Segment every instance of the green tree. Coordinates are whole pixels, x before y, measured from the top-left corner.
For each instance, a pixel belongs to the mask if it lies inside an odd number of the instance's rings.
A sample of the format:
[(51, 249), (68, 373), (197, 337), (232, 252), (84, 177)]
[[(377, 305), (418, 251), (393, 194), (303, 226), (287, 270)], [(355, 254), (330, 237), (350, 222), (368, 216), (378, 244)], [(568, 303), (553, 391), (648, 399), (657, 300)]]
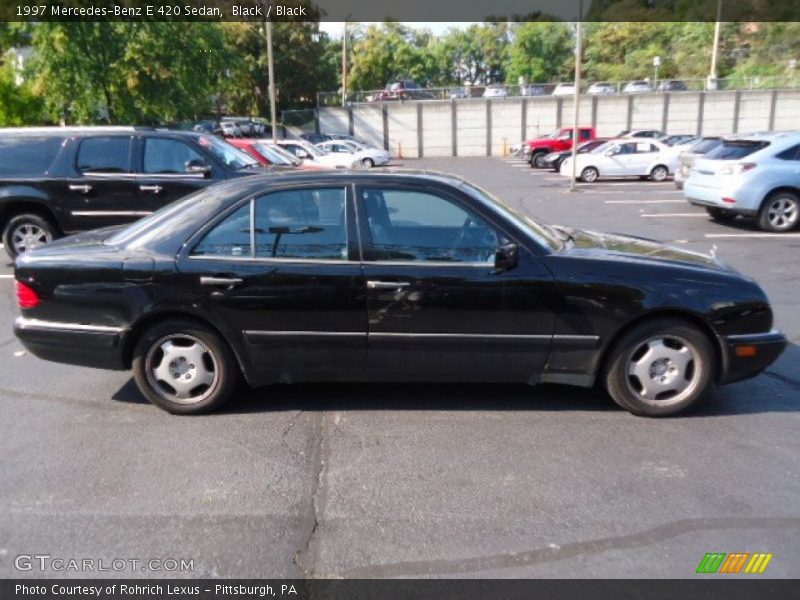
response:
[(554, 22), (525, 22), (514, 26), (512, 40), (508, 50), (507, 72), (509, 81), (516, 82), (520, 76), (531, 82), (543, 82), (556, 81), (569, 77), (574, 69), (574, 38), (573, 29), (569, 24)]

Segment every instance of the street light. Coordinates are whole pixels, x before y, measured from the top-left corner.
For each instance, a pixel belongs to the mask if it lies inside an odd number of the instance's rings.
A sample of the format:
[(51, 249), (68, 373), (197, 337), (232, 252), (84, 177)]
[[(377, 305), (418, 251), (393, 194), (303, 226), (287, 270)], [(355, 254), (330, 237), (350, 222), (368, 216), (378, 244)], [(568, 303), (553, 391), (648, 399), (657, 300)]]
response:
[(660, 56), (656, 56), (653, 58), (654, 74), (654, 81), (653, 86), (655, 90), (657, 88), (658, 80), (658, 70), (661, 64), (661, 60)]
[(574, 94), (573, 119), (573, 136), (570, 186), (569, 190), (573, 192), (577, 191), (576, 183), (577, 175), (577, 148), (579, 140), (579, 112), (582, 52), (582, 28), (583, 0), (579, 0), (579, 4), (578, 19), (576, 23), (575, 69)]
[(717, 90), (717, 59), (720, 33), (720, 29), (722, 10), (722, 0), (718, 0), (713, 44), (712, 49), (712, 54), (710, 74), (708, 75), (707, 89), (712, 90)]

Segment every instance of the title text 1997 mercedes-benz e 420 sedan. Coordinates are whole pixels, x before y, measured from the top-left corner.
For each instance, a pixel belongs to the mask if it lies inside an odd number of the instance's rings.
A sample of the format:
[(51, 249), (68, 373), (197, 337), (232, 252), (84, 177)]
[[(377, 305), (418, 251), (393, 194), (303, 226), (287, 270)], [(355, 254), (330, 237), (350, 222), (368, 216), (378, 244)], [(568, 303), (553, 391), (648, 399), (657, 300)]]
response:
[(655, 416), (675, 413), (695, 403), (714, 385), (756, 376), (784, 350), (785, 338), (772, 329), (773, 313), (760, 286), (714, 259), (642, 239), (544, 225), (512, 210), (468, 182), (442, 174), (392, 171), (383, 173), (343, 172), (258, 176), (221, 184), (183, 199), (126, 228), (99, 230), (60, 240), (17, 258), (15, 272), (21, 316), (15, 322), (15, 333), (32, 353), (47, 360), (111, 369), (133, 369), (140, 391), (152, 402), (173, 413), (197, 413), (215, 408), (229, 398), (241, 377), (252, 386), (278, 382), (353, 380), (550, 382), (588, 386), (600, 381), (619, 405), (636, 414)]

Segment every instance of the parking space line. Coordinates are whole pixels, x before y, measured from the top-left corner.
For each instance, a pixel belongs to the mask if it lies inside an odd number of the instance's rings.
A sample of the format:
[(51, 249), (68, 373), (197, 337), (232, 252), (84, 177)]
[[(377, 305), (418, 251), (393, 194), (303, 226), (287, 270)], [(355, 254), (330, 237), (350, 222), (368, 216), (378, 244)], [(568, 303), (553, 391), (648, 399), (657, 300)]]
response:
[[(627, 194), (668, 194), (675, 195), (675, 192), (668, 190), (627, 190), (624, 192), (618, 190), (614, 191), (604, 190), (597, 190), (592, 193), (599, 194), (614, 194), (618, 195)], [(686, 203), (685, 198), (680, 200), (672, 200), (674, 201), (678, 201)], [(632, 203), (641, 202), (636, 200), (629, 201)]]
[(708, 218), (708, 215), (705, 213), (663, 213), (659, 214), (641, 214), (640, 216), (644, 218), (658, 218), (681, 217), (698, 217)]
[(776, 239), (787, 238), (796, 238), (800, 237), (800, 233), (720, 233), (718, 234), (705, 234), (705, 238), (772, 238)]
[[(638, 183), (643, 183), (636, 181), (630, 181), (628, 182), (602, 182), (598, 185), (603, 186), (627, 186), (629, 187)], [(664, 186), (666, 185), (671, 186), (675, 185), (671, 182), (650, 182), (646, 184), (649, 186)], [(589, 188), (594, 187), (599, 184), (578, 184), (583, 188)]]
[(685, 200), (679, 199), (664, 199), (660, 200), (605, 200), (604, 203), (607, 204), (622, 204), (626, 205), (649, 204), (657, 204), (680, 203), (685, 203)]

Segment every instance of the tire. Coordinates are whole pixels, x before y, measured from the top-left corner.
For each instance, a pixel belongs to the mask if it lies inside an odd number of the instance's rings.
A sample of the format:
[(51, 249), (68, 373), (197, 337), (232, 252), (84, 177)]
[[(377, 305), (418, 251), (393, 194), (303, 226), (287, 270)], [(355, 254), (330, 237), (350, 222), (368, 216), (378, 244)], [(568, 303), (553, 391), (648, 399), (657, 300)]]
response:
[(585, 182), (590, 183), (596, 182), (599, 176), (599, 172), (597, 168), (593, 167), (587, 167), (582, 170), (580, 175), (580, 179)]
[(13, 217), (7, 223), (2, 234), (2, 240), (6, 251), (12, 259), (25, 252), (48, 243), (58, 237), (57, 227), (48, 219), (35, 213), (25, 213)]
[(547, 165), (544, 160), (544, 158), (548, 153), (547, 151), (543, 151), (539, 150), (534, 152), (531, 156), (531, 166), (535, 168), (543, 169), (547, 167)]
[(683, 320), (670, 318), (659, 318), (640, 324), (624, 335), (615, 345), (608, 356), (605, 383), (608, 393), (619, 406), (635, 415), (652, 417), (673, 415), (687, 409), (699, 401), (709, 392), (715, 380), (717, 367), (715, 352), (708, 337), (700, 330)]
[[(189, 415), (205, 413), (217, 408), (226, 402), (238, 386), (240, 375), (236, 361), (226, 341), (208, 326), (189, 320), (175, 319), (158, 323), (146, 331), (137, 342), (133, 354), (133, 368), (135, 381), (142, 394), (152, 403), (173, 414)], [(182, 383), (181, 387), (173, 387), (176, 379)]]
[(800, 199), (795, 193), (787, 191), (780, 191), (769, 196), (763, 203), (759, 211), (758, 218), (758, 222), (759, 228), (765, 231), (776, 232), (786, 232), (796, 228), (800, 219)]
[(654, 181), (659, 182), (665, 181), (669, 174), (669, 170), (666, 166), (662, 165), (657, 165), (653, 167), (650, 173), (650, 179)]
[(368, 157), (361, 160), (362, 164), (365, 168), (372, 168), (376, 165), (375, 164), (374, 160)]
[(722, 209), (713, 207), (706, 207), (706, 211), (712, 220), (724, 223), (731, 222), (735, 220), (738, 214)]

